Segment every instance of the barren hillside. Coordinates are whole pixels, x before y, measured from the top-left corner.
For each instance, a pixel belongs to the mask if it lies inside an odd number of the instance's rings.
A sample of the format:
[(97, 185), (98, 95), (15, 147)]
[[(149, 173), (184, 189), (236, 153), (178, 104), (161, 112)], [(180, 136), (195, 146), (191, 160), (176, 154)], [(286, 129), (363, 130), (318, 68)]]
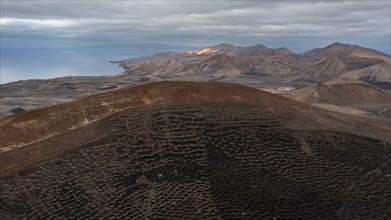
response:
[(211, 82), (171, 82), (153, 83), (116, 90), (48, 108), (22, 113), (0, 121), (1, 132), (4, 138), (1, 143), (0, 214), (1, 219), (77, 218), (88, 219), (104, 218), (165, 219), (203, 219), (207, 218), (226, 219), (285, 218), (314, 219), (359, 218), (376, 219), (387, 218), (390, 205), (388, 198), (390, 194), (390, 131), (389, 120), (369, 117), (355, 117), (310, 106), (281, 96), (234, 84)]

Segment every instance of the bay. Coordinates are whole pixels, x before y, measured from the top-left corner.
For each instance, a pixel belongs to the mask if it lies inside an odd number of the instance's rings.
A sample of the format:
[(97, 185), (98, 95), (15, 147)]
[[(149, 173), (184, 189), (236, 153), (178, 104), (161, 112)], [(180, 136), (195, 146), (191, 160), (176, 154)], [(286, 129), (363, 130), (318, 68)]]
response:
[(89, 76), (112, 75), (123, 73), (123, 69), (114, 63), (109, 62), (130, 58), (153, 55), (162, 51), (157, 50), (139, 49), (125, 49), (101, 47), (93, 48), (62, 48), (64, 47), (54, 48), (50, 48), (1, 48), (0, 69), (0, 83), (2, 84), (14, 81), (32, 79), (46, 79), (65, 76)]

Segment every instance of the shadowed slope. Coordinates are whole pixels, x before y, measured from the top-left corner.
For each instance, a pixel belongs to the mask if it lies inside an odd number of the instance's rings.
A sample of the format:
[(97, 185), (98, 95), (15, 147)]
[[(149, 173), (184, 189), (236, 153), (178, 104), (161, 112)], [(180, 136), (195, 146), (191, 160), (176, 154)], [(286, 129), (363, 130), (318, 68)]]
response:
[[(348, 72), (356, 70), (360, 70), (365, 68), (370, 67), (383, 62), (384, 61), (373, 59), (353, 57), (342, 57), (339, 55), (335, 55), (327, 58), (323, 59), (311, 66), (299, 72), (299, 76), (303, 79), (314, 81), (323, 82), (336, 78)], [(383, 77), (384, 78), (388, 77), (385, 74)], [(384, 80), (379, 77), (378, 80)]]
[[(223, 219), (287, 218), (314, 219), (359, 218), (376, 219), (387, 218), (390, 203), (387, 199), (390, 194), (390, 144), (386, 142), (390, 127), (379, 119), (361, 118), (327, 111), (276, 95), (239, 85), (222, 83), (160, 82), (132, 87), (90, 97), (50, 108), (24, 113), (2, 121), (1, 130), (8, 136), (2, 144), (1, 161), (8, 174), (0, 179), (0, 218), (5, 219), (25, 218), (30, 219), (64, 218), (87, 219), (104, 218), (129, 219), (204, 219), (208, 218)], [(17, 130), (36, 142), (28, 145), (29, 138), (14, 135)], [(29, 163), (44, 159), (45, 161), (34, 164)]]
[(368, 68), (359, 69), (348, 72), (342, 75), (346, 77), (353, 79), (361, 80), (374, 85), (377, 87), (389, 90), (391, 90), (391, 64), (386, 62), (382, 62), (382, 63), (367, 67)]
[(289, 94), (289, 97), (308, 103), (319, 104), (329, 104), (323, 107), (347, 107), (352, 108), (352, 113), (355, 110), (359, 110), (367, 114), (380, 117), (391, 118), (391, 94), (389, 91), (380, 89), (363, 82), (346, 78), (339, 78), (341, 79), (334, 80), (324, 83), (320, 83), (306, 87), (302, 89), (296, 90)]

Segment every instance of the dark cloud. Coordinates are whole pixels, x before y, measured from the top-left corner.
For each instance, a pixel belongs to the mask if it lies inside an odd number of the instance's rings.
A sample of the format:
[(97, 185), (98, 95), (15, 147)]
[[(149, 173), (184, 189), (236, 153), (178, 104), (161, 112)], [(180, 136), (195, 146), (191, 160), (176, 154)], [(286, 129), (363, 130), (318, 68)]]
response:
[(1, 6), (3, 32), (18, 32), (21, 36), (34, 29), (41, 29), (44, 33), (46, 29), (56, 29), (60, 32), (70, 32), (69, 36), (76, 36), (92, 35), (107, 31), (126, 37), (137, 32), (141, 35), (147, 34), (158, 35), (166, 33), (171, 33), (179, 35), (190, 32), (190, 33), (214, 36), (229, 34), (239, 35), (243, 37), (255, 35), (264, 36), (280, 34), (284, 36), (295, 35), (305, 36), (311, 34), (333, 36), (337, 37), (355, 35), (380, 35), (389, 34), (390, 16), (390, 1), (281, 1), (277, 2), (267, 1), (146, 1), (26, 1), (4, 1)]

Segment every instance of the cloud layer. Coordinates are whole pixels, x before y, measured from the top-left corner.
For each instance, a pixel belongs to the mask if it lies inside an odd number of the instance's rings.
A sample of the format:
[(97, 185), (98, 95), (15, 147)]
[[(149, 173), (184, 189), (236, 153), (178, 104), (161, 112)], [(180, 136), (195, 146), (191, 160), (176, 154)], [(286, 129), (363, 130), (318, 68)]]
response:
[[(263, 38), (269, 42), (271, 38), (288, 39), (349, 39), (362, 40), (385, 39), (390, 37), (390, 1), (236, 1), (35, 1), (1, 1), (1, 30), (2, 38), (21, 39), (27, 38), (38, 39), (61, 39), (88, 40), (100, 42), (120, 42), (134, 44), (140, 43), (145, 44), (159, 42), (163, 44), (176, 44), (199, 46), (204, 42), (221, 42), (225, 40), (241, 44), (251, 43), (258, 38), (260, 44)], [(384, 46), (389, 45), (389, 42), (383, 42)]]

